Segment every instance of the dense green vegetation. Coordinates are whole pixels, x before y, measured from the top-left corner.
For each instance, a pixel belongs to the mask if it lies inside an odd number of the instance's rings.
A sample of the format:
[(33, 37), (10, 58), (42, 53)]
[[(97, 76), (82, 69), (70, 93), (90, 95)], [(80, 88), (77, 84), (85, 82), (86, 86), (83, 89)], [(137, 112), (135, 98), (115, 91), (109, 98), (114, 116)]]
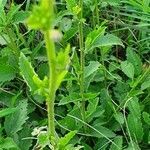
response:
[(95, 150), (150, 150), (150, 0), (55, 0), (28, 0), (24, 1), (12, 0), (0, 0), (0, 150)]

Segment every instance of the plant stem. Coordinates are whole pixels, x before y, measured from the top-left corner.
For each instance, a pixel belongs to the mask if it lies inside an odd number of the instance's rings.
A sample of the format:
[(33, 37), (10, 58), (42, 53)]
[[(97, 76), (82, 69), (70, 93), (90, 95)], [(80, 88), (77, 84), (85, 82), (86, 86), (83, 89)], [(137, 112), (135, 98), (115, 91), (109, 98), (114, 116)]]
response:
[(85, 108), (84, 93), (84, 81), (85, 83), (84, 78), (84, 73), (85, 59), (84, 48), (83, 29), (83, 20), (82, 22), (83, 16), (83, 0), (79, 0), (79, 6), (81, 9), (80, 13), (79, 14), (79, 27), (78, 25), (79, 31), (79, 38), (80, 54), (80, 63), (81, 69), (80, 67), (81, 71), (80, 69), (81, 73), (80, 78), (80, 92), (82, 100), (81, 105), (81, 110), (82, 120), (85, 121)]
[(48, 128), (49, 138), (54, 137), (55, 140), (55, 126), (54, 119), (55, 121), (54, 112), (54, 105), (56, 89), (56, 82), (55, 84), (56, 78), (56, 65), (55, 61), (56, 59), (55, 46), (53, 41), (50, 37), (50, 31), (46, 31), (44, 35), (46, 44), (47, 54), (49, 66), (50, 75), (49, 76), (49, 97), (47, 99), (47, 103), (48, 119)]
[(99, 1), (95, 0), (95, 12), (96, 20), (96, 24), (99, 25), (99, 15), (98, 2)]
[[(48, 120), (48, 134), (49, 138), (51, 141), (54, 148), (56, 147), (56, 142), (54, 141), (53, 143), (53, 139), (56, 140), (55, 129), (55, 120), (54, 105), (56, 90), (56, 58), (55, 45), (53, 39), (51, 39), (51, 29), (53, 28), (51, 24), (50, 30), (46, 30), (44, 33), (44, 38), (45, 38), (47, 54), (49, 67), (49, 94), (47, 98), (47, 104)], [(52, 19), (53, 21), (54, 13), (54, 0), (49, 0), (50, 12)]]

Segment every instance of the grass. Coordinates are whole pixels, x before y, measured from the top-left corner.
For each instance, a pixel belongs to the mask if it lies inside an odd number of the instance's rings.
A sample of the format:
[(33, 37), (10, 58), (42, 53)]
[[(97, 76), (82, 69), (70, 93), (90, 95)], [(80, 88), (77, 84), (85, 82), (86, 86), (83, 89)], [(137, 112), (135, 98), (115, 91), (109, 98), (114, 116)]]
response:
[(28, 150), (32, 149), (74, 150), (80, 149), (87, 150), (127, 150), (131, 149), (136, 150), (148, 150), (150, 146), (150, 93), (150, 58), (150, 40), (149, 36), (150, 16), (150, 1), (145, 1), (134, 0), (110, 1), (104, 2), (99, 0), (89, 1), (79, 0), (66, 0), (62, 1), (42, 0), (36, 3), (29, 0), (22, 2), (21, 6), (18, 1), (0, 0), (0, 149)]

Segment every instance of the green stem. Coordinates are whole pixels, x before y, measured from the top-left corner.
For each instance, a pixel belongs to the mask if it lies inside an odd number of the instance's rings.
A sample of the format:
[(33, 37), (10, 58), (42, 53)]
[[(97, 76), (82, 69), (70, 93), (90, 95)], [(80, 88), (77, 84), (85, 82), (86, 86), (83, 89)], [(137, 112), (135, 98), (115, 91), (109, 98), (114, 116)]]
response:
[(95, 12), (96, 22), (98, 26), (99, 24), (99, 15), (98, 2), (99, 1), (95, 0)]
[[(104, 77), (104, 85), (106, 89), (107, 86), (107, 76), (106, 69), (103, 69)], [(101, 49), (101, 61), (104, 68), (105, 68), (104, 55), (103, 49)]]
[(83, 29), (83, 20), (82, 22), (83, 16), (83, 0), (79, 0), (79, 6), (81, 9), (79, 16), (79, 28), (78, 26), (79, 30), (79, 38), (80, 54), (80, 64), (81, 68), (79, 69), (81, 69), (80, 82), (80, 92), (82, 100), (81, 105), (81, 110), (82, 120), (85, 121), (85, 108), (84, 93), (84, 81), (85, 83), (84, 78), (84, 74), (85, 58), (84, 48)]
[(56, 89), (56, 82), (55, 84), (56, 78), (56, 64), (55, 62), (56, 58), (55, 47), (54, 43), (50, 37), (50, 31), (46, 31), (44, 35), (46, 44), (47, 54), (49, 66), (50, 75), (49, 76), (49, 97), (47, 99), (47, 103), (48, 119), (48, 128), (49, 138), (54, 137), (55, 139), (55, 128), (54, 119), (55, 121), (54, 114), (54, 105)]
[[(44, 37), (46, 44), (47, 55), (48, 59), (49, 69), (49, 94), (47, 98), (47, 104), (48, 120), (48, 134), (49, 138), (51, 141), (54, 148), (56, 147), (56, 142), (52, 140), (56, 140), (55, 129), (55, 120), (54, 105), (56, 90), (56, 58), (55, 45), (53, 39), (51, 37), (51, 31), (52, 27), (51, 25), (50, 30), (46, 30), (44, 33)], [(50, 12), (52, 18), (53, 20), (54, 14), (54, 0), (49, 0)]]

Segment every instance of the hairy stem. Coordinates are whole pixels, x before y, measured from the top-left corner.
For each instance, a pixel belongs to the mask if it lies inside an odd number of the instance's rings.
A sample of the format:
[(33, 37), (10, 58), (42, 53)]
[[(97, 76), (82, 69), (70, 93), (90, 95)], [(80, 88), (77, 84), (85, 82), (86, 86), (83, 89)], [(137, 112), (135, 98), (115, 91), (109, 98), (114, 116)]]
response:
[[(56, 90), (56, 82), (55, 84), (56, 78), (56, 58), (55, 45), (53, 39), (51, 37), (51, 29), (53, 29), (52, 25), (51, 24), (50, 30), (46, 30), (44, 33), (44, 37), (46, 44), (47, 55), (48, 59), (49, 69), (49, 94), (47, 98), (47, 104), (48, 120), (48, 131), (49, 139), (52, 141), (54, 139), (56, 139), (55, 130), (55, 120), (54, 105)], [(50, 12), (52, 19), (54, 18), (54, 0), (49, 0)], [(56, 147), (55, 142), (52, 142), (53, 147), (55, 148)]]
[(47, 99), (47, 103), (48, 119), (48, 128), (49, 138), (54, 137), (55, 137), (55, 128), (54, 119), (55, 121), (54, 114), (54, 104), (55, 98), (56, 88), (55, 84), (56, 86), (55, 80), (56, 82), (56, 62), (55, 64), (56, 56), (54, 43), (50, 37), (50, 31), (46, 31), (44, 35), (46, 44), (47, 54), (49, 66), (50, 73), (49, 78), (49, 97)]

